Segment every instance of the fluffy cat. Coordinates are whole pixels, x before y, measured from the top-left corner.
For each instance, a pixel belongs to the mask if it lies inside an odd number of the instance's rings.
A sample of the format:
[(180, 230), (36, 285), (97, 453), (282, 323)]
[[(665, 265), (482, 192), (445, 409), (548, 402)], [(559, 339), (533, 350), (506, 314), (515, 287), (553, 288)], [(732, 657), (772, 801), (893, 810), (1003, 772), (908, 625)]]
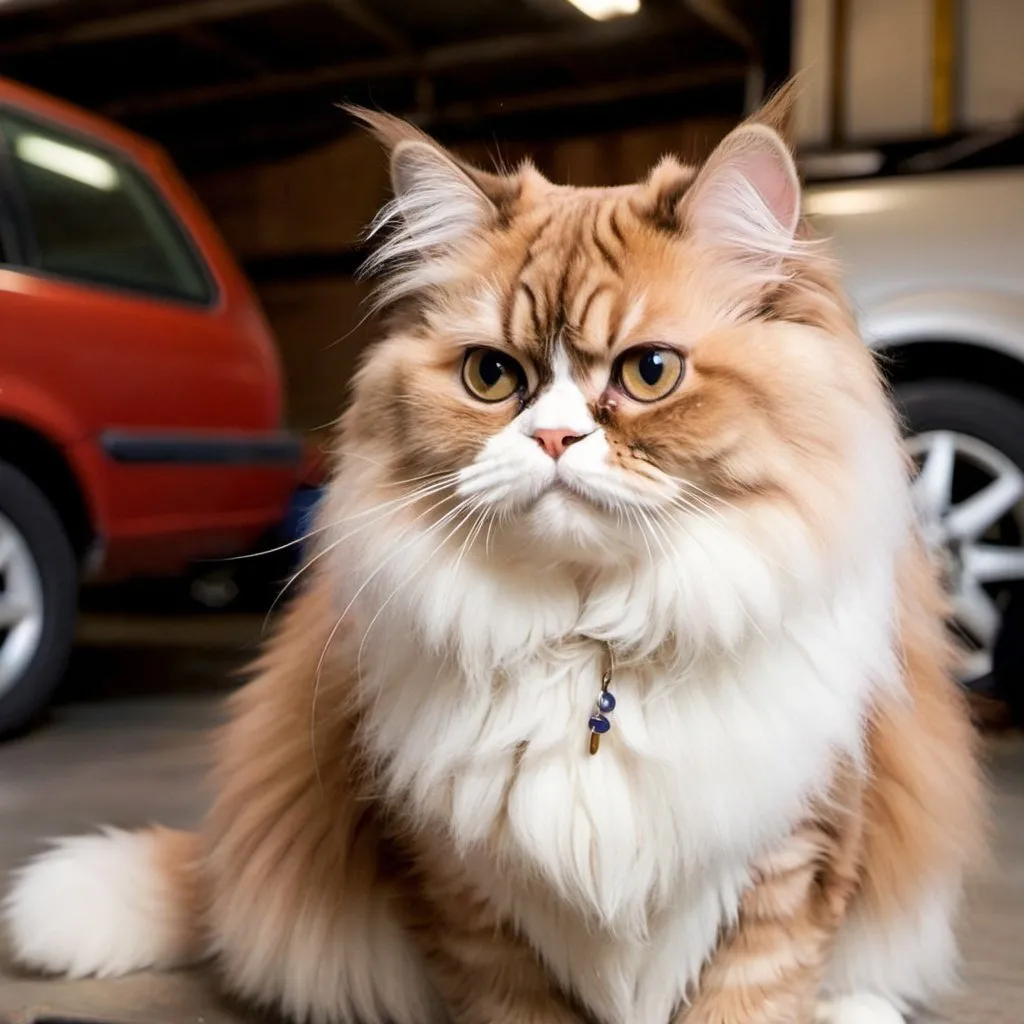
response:
[(212, 958), (229, 989), (304, 1022), (420, 1024), (892, 1024), (950, 984), (955, 968), (954, 920), (965, 868), (978, 842), (981, 794), (969, 720), (952, 676), (940, 588), (918, 541), (898, 428), (871, 355), (858, 336), (831, 263), (800, 222), (800, 184), (779, 125), (785, 98), (732, 132), (698, 170), (666, 157), (642, 183), (608, 190), (555, 186), (528, 164), (507, 177), (471, 169), (411, 127), (378, 113), (360, 113), (390, 150), (395, 197), (377, 221), (387, 330), (365, 359), (341, 428), (336, 474), (319, 517), (314, 554), (251, 682), (234, 696), (216, 753), (216, 798), (199, 834), (115, 831), (60, 841), (19, 874), (5, 908), (18, 959), (44, 971), (103, 976)]

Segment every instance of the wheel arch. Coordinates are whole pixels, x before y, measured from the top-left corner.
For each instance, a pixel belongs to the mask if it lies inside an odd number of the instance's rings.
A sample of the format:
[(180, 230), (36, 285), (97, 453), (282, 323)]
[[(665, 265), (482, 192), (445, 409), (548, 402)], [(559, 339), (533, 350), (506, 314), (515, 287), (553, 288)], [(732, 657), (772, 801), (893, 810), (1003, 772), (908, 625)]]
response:
[(897, 389), (902, 385), (930, 379), (969, 382), (987, 387), (1024, 404), (1024, 357), (1018, 358), (1005, 350), (977, 341), (963, 341), (946, 338), (911, 338), (890, 342), (876, 349), (882, 371), (890, 385)]
[(96, 532), (81, 483), (61, 448), (43, 433), (16, 420), (0, 416), (0, 459), (14, 466), (41, 489), (53, 506), (67, 533), (79, 562), (85, 557), (96, 538)]
[(863, 337), (879, 356), (883, 372), (893, 386), (929, 379), (943, 379), (981, 384), (1024, 404), (1024, 296), (973, 289), (944, 288), (906, 292), (877, 303), (870, 302), (858, 312)]

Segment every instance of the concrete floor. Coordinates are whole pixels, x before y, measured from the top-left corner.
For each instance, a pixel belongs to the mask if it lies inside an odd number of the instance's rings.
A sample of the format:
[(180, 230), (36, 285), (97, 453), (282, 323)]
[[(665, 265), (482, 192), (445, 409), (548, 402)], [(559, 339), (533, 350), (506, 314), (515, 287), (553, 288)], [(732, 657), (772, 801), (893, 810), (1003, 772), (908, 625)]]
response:
[[(87, 831), (100, 824), (130, 827), (156, 822), (175, 827), (195, 827), (203, 810), (208, 731), (219, 719), (221, 698), (257, 641), (262, 620), (209, 617), (203, 620), (161, 622), (100, 617), (86, 620), (80, 632), (83, 644), (74, 657), (65, 694), (42, 726), (25, 737), (0, 746), (0, 876), (6, 889), (6, 873), (38, 850), (44, 838)], [(32, 977), (11, 967), (5, 949), (0, 945), (0, 1024), (42, 1024), (54, 1020), (90, 1024), (250, 1024), (258, 1018), (224, 1003), (203, 973), (143, 974), (115, 980), (56, 981)]]
[[(87, 622), (83, 630), (84, 647), (75, 657), (70, 690), (43, 727), (24, 738), (0, 747), (0, 878), (34, 852), (45, 837), (84, 831), (99, 823), (128, 826), (157, 821), (173, 826), (194, 826), (204, 805), (205, 732), (218, 720), (220, 693), (258, 634), (258, 619), (223, 620), (216, 626), (132, 624), (130, 630), (106, 620)], [(965, 929), (964, 993), (941, 1009), (940, 1019), (955, 1024), (1022, 1024), (1024, 1020), (1024, 738), (1003, 737), (989, 742), (991, 772), (995, 788), (996, 846), (993, 866), (972, 884), (971, 909)], [(200, 974), (141, 975), (114, 981), (50, 982), (13, 971), (0, 948), (0, 1023), (96, 1021), (136, 1024), (251, 1024), (256, 1018), (219, 1000), (209, 980)]]

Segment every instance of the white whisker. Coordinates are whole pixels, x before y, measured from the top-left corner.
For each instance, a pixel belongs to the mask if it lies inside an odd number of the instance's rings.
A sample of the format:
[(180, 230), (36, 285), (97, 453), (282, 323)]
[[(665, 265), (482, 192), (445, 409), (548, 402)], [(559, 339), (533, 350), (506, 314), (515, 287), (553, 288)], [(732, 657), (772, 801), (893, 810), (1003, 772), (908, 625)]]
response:
[[(404, 543), (394, 548), (377, 566), (356, 590), (338, 618), (327, 639), (317, 664), (312, 701), (310, 729), (313, 759), (318, 781), (320, 777), (316, 752), (315, 721), (316, 709), (323, 667), (329, 650), (340, 627), (363, 591), (391, 560), (404, 551), (418, 540), (430, 534), (445, 524), (473, 499), (467, 498), (443, 515), (422, 534), (415, 534)], [(449, 496), (425, 511), (423, 516), (450, 498)], [(411, 529), (414, 524), (410, 524), (406, 529)]]
[[(473, 525), (464, 540), (453, 568), (453, 577), (457, 578), (460, 567), (467, 552), (476, 538), (482, 525), (486, 518), (486, 510), (485, 508)], [(472, 510), (474, 513), (480, 510), (483, 502), (479, 500)]]
[(647, 539), (646, 531), (639, 517), (639, 510), (637, 506), (626, 506), (625, 509), (630, 521), (638, 531), (642, 539), (647, 552), (649, 564), (655, 565), (653, 553)]
[[(247, 560), (268, 556), (305, 543), (315, 537), (344, 523), (379, 510), (389, 505), (402, 501), (406, 495), (378, 505), (362, 512), (318, 526), (306, 532), (302, 536), (268, 549), (217, 559), (217, 561), (231, 562)], [(437, 476), (431, 485), (440, 488), (457, 482), (460, 475), (458, 471), (441, 474), (430, 474), (406, 480), (384, 483), (379, 486), (397, 486), (431, 478)]]
[(723, 497), (715, 494), (702, 487), (691, 480), (687, 480), (683, 478), (671, 477), (675, 484), (689, 489), (691, 496), (699, 500), (710, 509), (719, 507), (730, 510), (749, 520), (753, 518), (747, 510)]
[(488, 524), (486, 533), (484, 546), (485, 550), (485, 557), (491, 558), (491, 547), (490, 549), (492, 530), (496, 522), (499, 518), (500, 514), (492, 507), (488, 520)]
[[(764, 639), (767, 639), (764, 633), (757, 623), (747, 607), (746, 603), (741, 600), (740, 607), (744, 616), (758, 635)], [(751, 541), (740, 533), (736, 532), (733, 535), (738, 537), (748, 544), (758, 556), (766, 561), (771, 561)], [(696, 546), (699, 550), (704, 551), (703, 545), (691, 534), (690, 539)]]
[[(309, 558), (304, 565), (289, 578), (275, 597), (264, 619), (263, 628), (264, 633), (272, 615), (285, 594), (305, 572), (343, 543), (360, 532), (376, 525), (389, 516), (394, 515), (423, 499), (446, 489), (450, 485), (446, 483), (426, 486), (400, 498), (385, 502), (361, 513), (334, 521), (317, 532), (335, 528), (343, 523), (351, 521), (365, 514), (380, 513), (376, 517), (365, 522), (332, 541), (326, 547)], [(415, 518), (414, 522), (437, 506), (435, 504)], [(449, 494), (440, 504), (454, 496)]]
[[(754, 554), (774, 568), (789, 575), (796, 580), (798, 577), (789, 566), (772, 557), (750, 537), (731, 523), (720, 511), (695, 503), (692, 496), (676, 494), (669, 503), (694, 517), (720, 526), (729, 531), (731, 535), (749, 547)], [(735, 510), (745, 515), (741, 509)]]
[[(454, 534), (466, 524), (472, 516), (480, 510), (480, 502), (472, 506), (453, 528), (415, 569), (402, 579), (391, 592), (371, 619), (362, 637), (357, 653), (357, 677), (361, 680), (361, 667), (363, 651), (367, 640), (373, 627), (390, 602), (399, 592), (406, 585), (428, 565)], [(435, 527), (431, 528), (424, 536), (428, 535)], [(471, 528), (470, 537), (473, 536)]]
[[(437, 471), (395, 481), (382, 482), (379, 486), (397, 486), (427, 480), (432, 478), (449, 477), (456, 480), (461, 471)], [(387, 471), (391, 468), (387, 465), (377, 460), (372, 459), (361, 453), (348, 449), (339, 449), (338, 453), (342, 459), (356, 458)]]

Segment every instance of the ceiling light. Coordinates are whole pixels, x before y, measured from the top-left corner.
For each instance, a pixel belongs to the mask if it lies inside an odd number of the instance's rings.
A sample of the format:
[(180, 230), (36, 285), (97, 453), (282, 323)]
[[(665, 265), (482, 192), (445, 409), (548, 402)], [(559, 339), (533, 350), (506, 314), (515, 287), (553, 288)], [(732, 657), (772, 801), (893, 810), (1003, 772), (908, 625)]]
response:
[(587, 16), (595, 20), (608, 20), (619, 17), (634, 15), (640, 10), (642, 0), (569, 0), (570, 3)]
[(21, 161), (102, 191), (114, 191), (119, 185), (119, 174), (112, 163), (92, 153), (35, 134), (25, 134), (17, 137), (14, 150)]

